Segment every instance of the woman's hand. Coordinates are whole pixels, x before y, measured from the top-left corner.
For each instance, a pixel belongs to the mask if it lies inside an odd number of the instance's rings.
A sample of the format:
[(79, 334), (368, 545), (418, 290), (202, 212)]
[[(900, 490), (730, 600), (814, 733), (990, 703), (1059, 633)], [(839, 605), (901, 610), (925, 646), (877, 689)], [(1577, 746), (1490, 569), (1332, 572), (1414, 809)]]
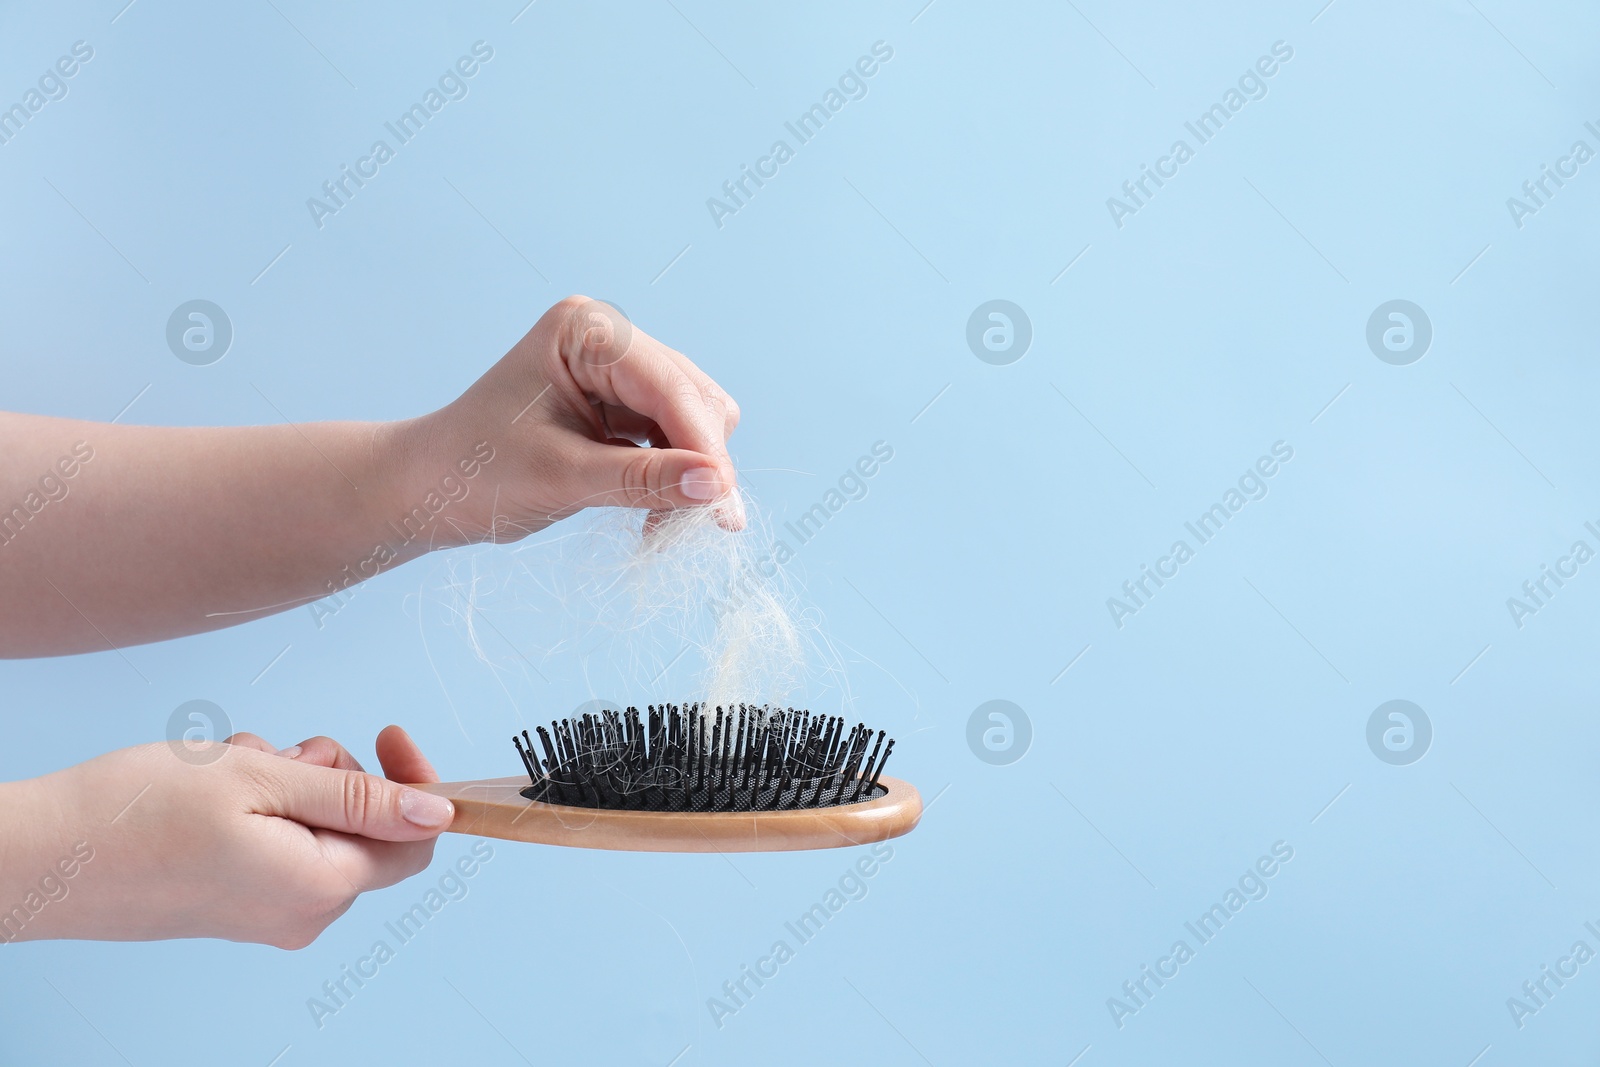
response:
[(718, 520), (730, 530), (744, 526), (726, 441), (739, 421), (738, 405), (688, 359), (644, 334), (608, 305), (574, 296), (557, 304), (460, 398), (429, 415), (398, 422), (298, 422), (297, 413), (314, 407), (313, 398), (277, 391), (259, 396), (262, 426), (176, 427), (97, 423), (0, 412), (0, 603), (27, 609), (0, 612), (0, 658), (115, 649), (232, 625), (302, 606), (321, 628), (328, 614), (314, 603), (436, 548), (488, 540), (511, 541), (586, 507), (610, 504), (656, 510), (720, 501)]
[(119, 750), (42, 778), (0, 786), (0, 910), (0, 939), (79, 938), (114, 940), (215, 937), (295, 949), (309, 944), (365, 891), (387, 887), (428, 867), (436, 838), (454, 819), (451, 802), (395, 783), (438, 781), (430, 764), (402, 729), (390, 725), (376, 740), (386, 779), (365, 773), (350, 754), (330, 738), (315, 737), (280, 753), (253, 734), (237, 734), (221, 745), (154, 744)]
[[(645, 334), (609, 305), (576, 295), (554, 305), (514, 347), (458, 400), (431, 415), (390, 427), (388, 436), (410, 477), (396, 500), (401, 515), (411, 513), (450, 478), (466, 492), (445, 511), (458, 542), (514, 540), (589, 506), (629, 506), (655, 510), (711, 503), (735, 489), (736, 475), (725, 444), (739, 422), (739, 408), (730, 396), (687, 358)], [(745, 518), (734, 503), (721, 518), (726, 527), (740, 529)]]

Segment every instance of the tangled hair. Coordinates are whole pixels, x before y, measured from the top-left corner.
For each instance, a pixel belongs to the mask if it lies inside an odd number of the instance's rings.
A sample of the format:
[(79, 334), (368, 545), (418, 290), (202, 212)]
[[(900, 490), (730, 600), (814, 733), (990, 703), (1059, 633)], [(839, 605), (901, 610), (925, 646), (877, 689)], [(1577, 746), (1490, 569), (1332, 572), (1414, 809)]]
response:
[[(758, 514), (737, 490), (706, 506), (677, 509), (650, 517), (639, 532), (635, 548), (622, 567), (636, 625), (663, 624), (690, 647), (699, 649), (705, 662), (701, 693), (693, 694), (705, 707), (731, 707), (741, 703), (782, 705), (803, 680), (806, 662), (805, 643), (780, 569), (765, 572), (758, 563), (759, 547), (771, 541)], [(722, 528), (723, 517), (741, 511), (746, 516), (746, 528), (735, 533)]]
[[(570, 522), (560, 535), (534, 538), (509, 552), (489, 546), (451, 558), (446, 592), (449, 614), (475, 656), (497, 673), (518, 668), (506, 650), (531, 663), (535, 657), (523, 654), (524, 641), (509, 637), (517, 615), (553, 600), (568, 635), (543, 650), (544, 675), (555, 662), (565, 674), (587, 669), (594, 644), (610, 645), (628, 692), (616, 694), (624, 705), (668, 701), (699, 704), (709, 716), (717, 706), (789, 704), (808, 680), (815, 653), (827, 653), (816, 620), (799, 612), (785, 573), (766, 553), (773, 543), (769, 524), (747, 496), (736, 490), (709, 504), (642, 515), (635, 509), (596, 509)], [(678, 683), (663, 693), (663, 679), (678, 663), (692, 669), (700, 660), (688, 692)], [(728, 516), (742, 512), (747, 524), (732, 532), (722, 525)], [(823, 675), (843, 678), (830, 667)]]

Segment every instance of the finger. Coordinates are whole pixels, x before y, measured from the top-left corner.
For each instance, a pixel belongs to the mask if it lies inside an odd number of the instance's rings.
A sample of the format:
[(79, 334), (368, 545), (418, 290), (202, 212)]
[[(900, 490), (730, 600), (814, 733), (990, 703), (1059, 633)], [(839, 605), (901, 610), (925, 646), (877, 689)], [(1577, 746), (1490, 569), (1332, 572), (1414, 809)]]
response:
[[(742, 496), (737, 492), (731, 492), (711, 502), (714, 507), (714, 516), (719, 526), (727, 531), (736, 532), (744, 529), (748, 521)], [(650, 507), (643, 524), (642, 533), (647, 540), (666, 520), (673, 509), (665, 507)], [(630, 442), (615, 441), (607, 443), (622, 444), (630, 444)]]
[(724, 443), (730, 437), (739, 424), (741, 414), (738, 405), (728, 393), (688, 358), (675, 350), (665, 348), (668, 355), (700, 390), (707, 406), (721, 422)]
[(702, 401), (711, 416), (711, 421), (719, 428), (721, 438), (725, 443), (737, 426), (740, 416), (738, 405), (714, 380), (684, 355), (676, 350), (647, 338), (649, 342), (659, 347), (660, 354), (672, 363), (700, 392)]
[[(320, 735), (301, 742), (297, 747), (300, 751), (291, 757), (302, 763), (310, 765), (343, 770), (363, 771), (363, 767), (347, 749), (334, 739)], [(293, 749), (286, 749), (282, 754), (289, 754)]]
[[(740, 410), (736, 402), (714, 381), (685, 356), (666, 346), (660, 345), (661, 350), (700, 391), (702, 400), (714, 421), (720, 424), (722, 435), (721, 457), (728, 462), (719, 472), (719, 484), (725, 492), (711, 499), (724, 501), (715, 514), (718, 524), (727, 531), (743, 530), (748, 522), (743, 503), (737, 494), (725, 490), (736, 483), (737, 473), (726, 450), (726, 443), (740, 421)], [(620, 432), (627, 426), (626, 437), (636, 443), (658, 448), (672, 447), (670, 436), (650, 420), (621, 408), (602, 404), (601, 411), (605, 424)], [(653, 509), (645, 521), (644, 532), (648, 537), (665, 517), (664, 509)], [(660, 344), (647, 337), (652, 344)]]
[(580, 440), (573, 443), (566, 466), (573, 496), (581, 499), (584, 506), (619, 506), (658, 509), (703, 506), (725, 495), (728, 488), (703, 454), (682, 449), (637, 447), (613, 442), (604, 443)]
[(397, 725), (390, 725), (380, 732), (376, 741), (377, 754), (385, 776), (394, 781), (409, 783), (433, 783), (439, 781), (439, 776), (431, 764), (405, 730)]
[(278, 749), (254, 733), (240, 731), (226, 738), (224, 743), (244, 748), (252, 749), (270, 754), (276, 754)]
[(261, 813), (281, 816), (314, 828), (328, 829), (382, 841), (412, 841), (430, 838), (447, 829), (454, 819), (454, 806), (449, 800), (358, 771), (312, 766), (296, 760), (275, 760), (262, 765), (256, 772), (265, 785), (259, 807)]
[(359, 892), (366, 892), (391, 886), (426, 869), (432, 861), (436, 841), (432, 838), (420, 841), (400, 842), (377, 841), (336, 831), (319, 829), (312, 831), (318, 846), (334, 869)]
[(674, 352), (636, 327), (618, 330), (595, 330), (585, 310), (595, 302), (574, 298), (564, 303), (571, 306), (559, 339), (560, 352), (581, 388), (604, 403), (623, 406), (657, 423), (664, 430), (673, 447), (698, 452), (710, 459), (731, 488), (734, 473), (725, 448), (725, 435), (721, 412), (713, 412), (699, 385), (683, 368)]
[[(748, 522), (743, 500), (736, 494), (731, 494), (716, 504), (714, 517), (721, 528), (730, 532), (737, 532), (743, 530)], [(642, 536), (646, 544), (672, 513), (672, 509), (662, 508), (653, 508), (648, 511), (642, 526)]]

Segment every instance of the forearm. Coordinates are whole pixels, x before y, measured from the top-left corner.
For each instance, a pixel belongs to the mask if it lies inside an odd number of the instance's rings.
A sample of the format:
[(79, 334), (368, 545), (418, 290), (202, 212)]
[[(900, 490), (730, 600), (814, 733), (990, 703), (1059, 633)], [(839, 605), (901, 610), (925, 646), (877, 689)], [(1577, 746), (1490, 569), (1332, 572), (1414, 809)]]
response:
[[(398, 542), (387, 525), (400, 519), (395, 472), (407, 469), (409, 457), (387, 454), (400, 447), (396, 424), (344, 423), (215, 428), (125, 426), (0, 413), (0, 650), (0, 655), (18, 657), (100, 650), (214, 629), (309, 602), (345, 584), (349, 575), (370, 578), (375, 547)], [(427, 551), (429, 538), (400, 544), (386, 566)]]
[[(557, 304), (464, 394), (428, 416), (394, 423), (330, 423), (224, 428), (135, 427), (0, 413), (0, 658), (101, 650), (215, 629), (318, 600), (436, 547), (522, 537), (589, 506), (659, 509), (710, 504), (738, 484), (726, 443), (740, 416), (731, 398), (687, 359), (636, 328), (611, 306), (573, 296)], [(731, 530), (743, 525), (735, 504), (719, 516)]]

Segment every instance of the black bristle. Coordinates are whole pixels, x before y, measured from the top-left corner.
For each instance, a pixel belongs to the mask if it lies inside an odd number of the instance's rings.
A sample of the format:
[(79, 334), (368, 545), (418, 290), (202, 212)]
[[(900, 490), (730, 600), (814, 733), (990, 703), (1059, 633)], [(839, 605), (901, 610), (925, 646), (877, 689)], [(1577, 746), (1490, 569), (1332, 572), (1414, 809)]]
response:
[(808, 711), (742, 704), (717, 707), (695, 703), (686, 705), (649, 705), (644, 715), (634, 706), (620, 712), (607, 709), (535, 728), (539, 746), (526, 730), (512, 739), (532, 783), (521, 792), (529, 799), (582, 807), (617, 810), (703, 812), (768, 811), (853, 804), (883, 796), (888, 790), (878, 781), (895, 742), (861, 724), (849, 728), (844, 717), (815, 715)]
[(526, 730), (521, 737), (513, 736), (514, 744), (532, 781), (537, 783), (540, 777), (535, 759), (531, 753), (532, 746), (531, 740), (525, 750), (523, 741), (528, 736)]
[(877, 735), (876, 743), (863, 768), (855, 790), (851, 798), (852, 802), (858, 800), (863, 789), (867, 787), (869, 782), (876, 784), (876, 775), (873, 769), (874, 764), (878, 759), (886, 735), (884, 731), (880, 730)]

